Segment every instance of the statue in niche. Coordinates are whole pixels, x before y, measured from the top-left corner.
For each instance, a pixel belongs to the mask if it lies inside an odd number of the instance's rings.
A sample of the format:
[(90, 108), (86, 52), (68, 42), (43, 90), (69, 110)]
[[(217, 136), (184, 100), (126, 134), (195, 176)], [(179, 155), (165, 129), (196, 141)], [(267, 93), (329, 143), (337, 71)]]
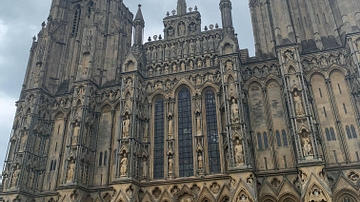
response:
[(204, 65), (203, 64), (202, 60), (199, 59), (197, 62), (197, 67), (200, 68)]
[(196, 42), (196, 53), (199, 53), (197, 54), (201, 53), (201, 43), (200, 39), (197, 39)]
[(25, 151), (27, 143), (28, 137), (27, 131), (25, 130), (24, 129), (22, 136), (20, 140), (20, 147), (19, 152), (21, 152)]
[(235, 156), (235, 160), (236, 166), (240, 166), (244, 164), (243, 146), (242, 145), (239, 139), (236, 139), (236, 143), (234, 147)]
[[(170, 56), (170, 47), (168, 43), (165, 48), (165, 59), (168, 59)], [(149, 58), (150, 58), (150, 57), (149, 56)]]
[(173, 173), (173, 164), (174, 166), (172, 155), (170, 155), (168, 159), (168, 167), (169, 173)]
[(186, 30), (184, 22), (180, 22), (178, 26), (178, 35), (181, 36), (185, 35)]
[(237, 101), (234, 97), (232, 100), (231, 109), (231, 119), (232, 123), (238, 123), (240, 122), (239, 115), (239, 107), (237, 103)]
[(141, 167), (143, 167), (142, 176), (144, 178), (148, 177), (147, 176), (147, 172), (148, 168), (147, 163), (147, 159), (145, 156), (143, 159), (143, 163), (142, 161), (143, 166)]
[(176, 63), (173, 63), (173, 68), (172, 66), (173, 72), (173, 73), (177, 72), (177, 67)]
[(189, 63), (189, 68), (190, 70), (194, 69), (194, 63), (191, 59)]
[(152, 49), (152, 58), (151, 56), (152, 60), (152, 61), (156, 61), (157, 57), (157, 51), (155, 45)]
[(148, 137), (149, 127), (149, 123), (147, 122), (145, 122), (145, 128), (144, 126), (145, 130), (144, 128), (144, 134), (143, 138), (144, 142), (148, 142)]
[(74, 159), (70, 159), (72, 160), (69, 160), (68, 168), (67, 177), (67, 182), (72, 182), (73, 178), (74, 178), (75, 168), (75, 163)]
[(173, 43), (171, 47), (172, 51), (172, 57), (175, 58), (176, 58), (177, 54), (177, 47), (175, 43)]
[(195, 46), (194, 40), (191, 40), (190, 45), (190, 51), (189, 49), (190, 54), (195, 54), (196, 48), (196, 44)]
[(237, 197), (237, 201), (235, 202), (250, 202), (249, 198), (243, 194), (238, 198)]
[(206, 67), (210, 67), (211, 66), (211, 62), (210, 58), (207, 58), (206, 61)]
[(300, 96), (298, 91), (296, 91), (298, 90), (294, 91), (294, 95), (293, 96), (295, 108), (296, 115), (301, 116), (303, 116), (305, 113), (302, 102), (301, 96)]
[(233, 63), (231, 61), (227, 61), (226, 64), (226, 68), (228, 71), (233, 69)]
[(120, 169), (120, 173), (121, 177), (126, 177), (127, 175), (127, 170), (128, 160), (127, 155), (124, 151), (123, 157), (120, 162), (121, 166)]
[(130, 118), (128, 114), (127, 114), (124, 119), (123, 121), (123, 125), (122, 132), (123, 133), (122, 136), (123, 138), (127, 138), (129, 137), (130, 123)]
[(73, 130), (72, 145), (74, 145), (74, 146), (78, 144), (78, 140), (80, 133), (80, 124), (77, 122), (76, 122)]
[(164, 69), (164, 73), (167, 74), (169, 73), (169, 66), (167, 64)]
[(310, 139), (306, 131), (304, 130), (303, 129), (302, 135), (302, 139), (301, 139), (303, 147), (303, 152), (305, 157), (310, 156), (314, 155), (313, 154), (313, 150), (312, 148)]
[(185, 71), (186, 69), (185, 62), (181, 62), (181, 71)]
[(11, 187), (15, 187), (19, 178), (20, 170), (20, 166), (18, 165), (16, 165), (14, 169), (15, 169), (12, 176)]
[(38, 62), (40, 63), (37, 63), (35, 68), (33, 72), (33, 77), (34, 83), (36, 86), (39, 82), (41, 70), (41, 67), (42, 63)]
[(183, 52), (184, 56), (187, 56), (188, 54), (188, 43), (186, 40), (183, 45)]
[(198, 159), (197, 157), (198, 163), (198, 169), (201, 169), (199, 170), (203, 169), (203, 158), (201, 150), (198, 154)]

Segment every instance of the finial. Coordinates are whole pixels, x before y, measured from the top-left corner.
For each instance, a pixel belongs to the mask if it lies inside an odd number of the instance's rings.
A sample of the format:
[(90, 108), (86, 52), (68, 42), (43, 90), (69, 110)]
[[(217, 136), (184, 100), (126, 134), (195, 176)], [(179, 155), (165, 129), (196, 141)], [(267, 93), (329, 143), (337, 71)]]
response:
[(156, 41), (158, 37), (159, 36), (155, 35), (153, 37), (154, 41)]
[(33, 39), (33, 42), (37, 41), (36, 40), (36, 36), (34, 35), (32, 39)]
[(140, 9), (142, 5), (140, 4), (138, 4), (138, 6)]
[(205, 25), (204, 30), (207, 31), (208, 29), (207, 25), (206, 27)]
[(44, 20), (41, 25), (43, 28), (47, 25), (46, 24)]
[(196, 4), (194, 10), (197, 11), (198, 11), (198, 6), (197, 8)]
[(174, 16), (176, 14), (176, 10), (175, 9), (171, 11)]
[(220, 28), (219, 27), (218, 23), (216, 23), (215, 26), (216, 29)]
[(150, 36), (149, 35), (148, 42), (151, 42), (152, 40)]
[(168, 11), (167, 10), (166, 16), (169, 17), (170, 16), (170, 12)]
[(211, 24), (209, 26), (210, 30), (213, 30), (214, 26), (215, 25)]
[(162, 40), (162, 35), (160, 34), (159, 36), (159, 40)]
[(189, 12), (192, 12), (193, 8), (191, 7), (188, 8)]

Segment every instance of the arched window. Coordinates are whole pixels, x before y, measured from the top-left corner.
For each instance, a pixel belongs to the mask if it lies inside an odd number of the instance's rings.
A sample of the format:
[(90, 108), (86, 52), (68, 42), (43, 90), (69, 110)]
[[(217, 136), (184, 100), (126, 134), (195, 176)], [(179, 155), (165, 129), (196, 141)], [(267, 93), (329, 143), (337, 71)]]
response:
[(287, 135), (285, 130), (282, 130), (283, 145), (285, 147), (289, 146), (288, 145), (288, 140)]
[(100, 151), (99, 157), (99, 161), (98, 165), (101, 166), (102, 164), (103, 153), (101, 152)]
[(330, 131), (330, 136), (332, 141), (335, 141), (336, 139), (335, 133), (333, 128), (331, 126)]
[(216, 105), (215, 94), (211, 91), (207, 91), (205, 94), (205, 98), (206, 118), (207, 133), (208, 143), (208, 147), (209, 167), (210, 173), (219, 173), (221, 172), (220, 165), (220, 157), (219, 142), (218, 131), (217, 122), (216, 109)]
[(258, 149), (261, 150), (263, 149), (262, 142), (261, 133), (258, 133), (257, 136), (258, 145)]
[(268, 149), (269, 147), (268, 139), (267, 134), (266, 132), (263, 133), (264, 143), (264, 149)]
[(154, 130), (154, 179), (160, 179), (164, 177), (164, 103), (163, 99), (157, 99), (155, 103)]
[(277, 146), (280, 147), (282, 146), (280, 134), (280, 133), (277, 129), (276, 134)]
[(327, 141), (330, 141), (331, 137), (330, 136), (330, 132), (328, 128), (325, 128), (325, 132)]
[(179, 176), (184, 177), (193, 176), (194, 172), (193, 167), (193, 153), (192, 130), (192, 117), (191, 102), (191, 98), (189, 90), (184, 88), (179, 91), (178, 98), (178, 130), (179, 164)]
[(105, 151), (104, 154), (104, 160), (103, 165), (106, 166), (107, 162), (107, 151)]
[(346, 132), (349, 140), (350, 139), (352, 138), (351, 130), (350, 132), (350, 128), (347, 124), (346, 128)]
[(353, 138), (357, 138), (357, 134), (354, 126), (352, 125), (351, 124), (352, 136)]
[(71, 35), (74, 37), (76, 37), (78, 33), (80, 18), (81, 20), (81, 15), (82, 11), (81, 10), (81, 6), (79, 5), (77, 5), (75, 9), (74, 18), (73, 22), (72, 33)]

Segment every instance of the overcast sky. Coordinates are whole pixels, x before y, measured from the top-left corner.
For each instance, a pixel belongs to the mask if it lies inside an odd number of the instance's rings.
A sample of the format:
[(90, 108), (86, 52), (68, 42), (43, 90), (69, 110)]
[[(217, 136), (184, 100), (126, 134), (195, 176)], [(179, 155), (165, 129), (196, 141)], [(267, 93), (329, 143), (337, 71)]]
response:
[[(41, 23), (46, 20), (50, 9), (51, 0), (5, 0), (1, 2), (0, 11), (0, 169), (3, 163), (2, 163), (5, 156), (15, 109), (15, 102), (18, 98), (23, 80), (28, 59), (29, 49), (31, 45), (33, 36), (37, 34), (41, 27)], [(177, 0), (124, 0), (124, 2), (135, 15), (138, 4), (142, 4), (142, 10), (146, 22), (145, 33), (145, 39), (156, 34), (162, 34), (163, 30), (162, 19), (166, 16), (166, 12), (175, 9)], [(254, 46), (250, 16), (248, 8), (248, 0), (233, 0), (233, 19), (236, 31), (238, 34), (240, 48), (248, 48), (252, 56), (254, 52)], [(221, 27), (221, 21), (219, 7), (220, 0), (187, 0), (188, 7), (192, 7), (197, 6), (202, 16), (202, 28), (206, 25), (218, 23)]]

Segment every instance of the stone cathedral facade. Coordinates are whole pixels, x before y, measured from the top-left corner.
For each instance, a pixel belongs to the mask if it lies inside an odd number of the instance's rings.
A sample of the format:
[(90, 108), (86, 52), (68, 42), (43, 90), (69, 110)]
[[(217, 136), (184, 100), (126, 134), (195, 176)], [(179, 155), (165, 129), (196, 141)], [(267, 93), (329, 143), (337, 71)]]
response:
[(49, 17), (31, 46), (30, 57), (15, 117), (3, 172), (1, 201), (12, 202), (206, 202), (358, 202), (360, 197), (360, 35), (360, 2), (356, 0), (250, 0), (249, 4), (253, 23), (256, 51), (256, 57), (249, 57), (247, 50), (240, 49), (233, 25), (232, 12), (238, 12), (239, 8), (232, 8), (231, 0), (219, 0), (222, 25), (202, 25), (198, 7), (187, 8), (185, 0), (178, 0), (177, 9), (167, 13), (164, 19), (164, 33), (143, 43), (145, 23), (140, 5), (135, 17), (121, 0), (53, 0)]

